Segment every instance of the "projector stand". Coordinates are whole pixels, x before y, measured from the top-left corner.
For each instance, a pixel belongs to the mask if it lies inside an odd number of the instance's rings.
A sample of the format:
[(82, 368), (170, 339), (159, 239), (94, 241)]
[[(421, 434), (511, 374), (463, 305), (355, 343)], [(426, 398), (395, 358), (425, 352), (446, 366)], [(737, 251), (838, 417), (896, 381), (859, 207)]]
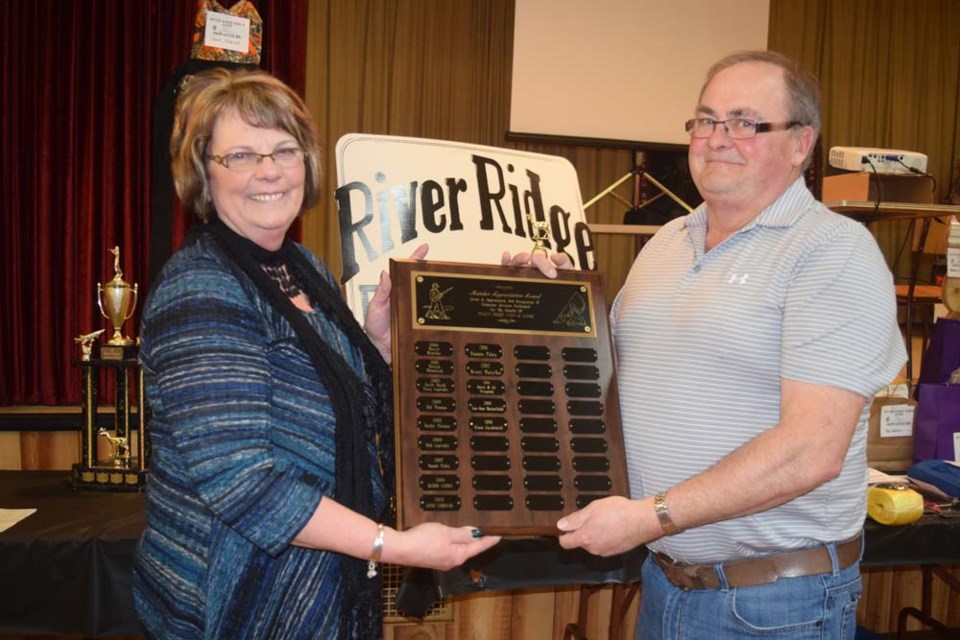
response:
[[(694, 209), (643, 169), (642, 152), (636, 152), (634, 165), (631, 170), (609, 186), (604, 189), (583, 205), (584, 211), (609, 194), (630, 207), (624, 217), (623, 224), (636, 224), (638, 220), (634, 219), (644, 207), (664, 196), (668, 196), (688, 212), (692, 212)], [(633, 202), (629, 202), (612, 192), (632, 177), (634, 180)], [(661, 191), (657, 195), (642, 202), (640, 200), (640, 184), (645, 179)]]

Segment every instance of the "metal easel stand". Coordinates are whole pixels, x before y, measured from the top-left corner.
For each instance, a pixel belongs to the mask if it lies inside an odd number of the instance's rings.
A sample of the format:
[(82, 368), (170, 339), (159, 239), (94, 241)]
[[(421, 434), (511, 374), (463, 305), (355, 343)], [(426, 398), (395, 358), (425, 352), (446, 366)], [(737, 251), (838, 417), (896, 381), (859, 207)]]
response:
[[(636, 211), (641, 209), (665, 195), (673, 200), (688, 212), (692, 212), (693, 208), (647, 172), (643, 169), (642, 152), (636, 152), (634, 165), (631, 170), (609, 186), (604, 189), (583, 205), (584, 212), (606, 196), (610, 195), (624, 204), (631, 207), (630, 211)], [(632, 177), (634, 182), (633, 202), (629, 202), (613, 192)], [(642, 202), (640, 200), (640, 187), (643, 180), (648, 181), (660, 190), (658, 194)]]

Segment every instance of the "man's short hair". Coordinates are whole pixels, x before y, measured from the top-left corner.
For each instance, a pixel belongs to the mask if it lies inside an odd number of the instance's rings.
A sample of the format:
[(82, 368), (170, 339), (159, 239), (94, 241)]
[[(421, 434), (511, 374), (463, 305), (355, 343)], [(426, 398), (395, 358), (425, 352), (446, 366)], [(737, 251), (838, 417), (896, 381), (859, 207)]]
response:
[[(815, 140), (819, 136), (821, 125), (821, 109), (819, 85), (815, 77), (802, 69), (796, 61), (778, 52), (772, 51), (744, 51), (728, 55), (710, 67), (700, 93), (701, 98), (708, 84), (720, 71), (741, 63), (754, 62), (768, 63), (780, 67), (783, 71), (788, 97), (789, 119), (813, 127)], [(811, 155), (805, 161), (804, 168), (811, 162)]]

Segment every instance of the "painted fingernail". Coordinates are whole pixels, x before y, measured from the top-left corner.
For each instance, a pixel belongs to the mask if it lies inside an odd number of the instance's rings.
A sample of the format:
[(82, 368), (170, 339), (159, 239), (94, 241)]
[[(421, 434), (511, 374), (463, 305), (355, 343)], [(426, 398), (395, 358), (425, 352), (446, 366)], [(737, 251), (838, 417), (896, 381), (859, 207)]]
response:
[(471, 529), (471, 534), (474, 539), (479, 538), (483, 535), (480, 529), (476, 528)]

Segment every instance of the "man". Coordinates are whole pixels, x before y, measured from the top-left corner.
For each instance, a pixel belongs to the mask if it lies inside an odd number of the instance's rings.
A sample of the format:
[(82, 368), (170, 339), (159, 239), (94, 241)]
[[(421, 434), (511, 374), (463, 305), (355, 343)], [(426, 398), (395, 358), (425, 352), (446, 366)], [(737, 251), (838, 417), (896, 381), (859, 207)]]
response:
[(694, 212), (665, 226), (642, 250), (610, 312), (617, 352), (619, 389), (632, 499), (614, 496), (559, 519), (560, 544), (610, 556), (647, 543), (652, 553), (643, 568), (643, 592), (636, 637), (663, 639), (741, 638), (761, 634), (766, 638), (853, 638), (860, 586), (859, 563), (866, 490), (865, 442), (870, 398), (897, 375), (906, 357), (896, 321), (893, 281), (876, 244), (865, 228), (828, 210), (811, 196), (801, 176), (819, 132), (820, 111), (817, 87), (791, 60), (772, 52), (748, 52), (724, 58), (711, 69), (690, 122), (689, 170), (705, 202)]

